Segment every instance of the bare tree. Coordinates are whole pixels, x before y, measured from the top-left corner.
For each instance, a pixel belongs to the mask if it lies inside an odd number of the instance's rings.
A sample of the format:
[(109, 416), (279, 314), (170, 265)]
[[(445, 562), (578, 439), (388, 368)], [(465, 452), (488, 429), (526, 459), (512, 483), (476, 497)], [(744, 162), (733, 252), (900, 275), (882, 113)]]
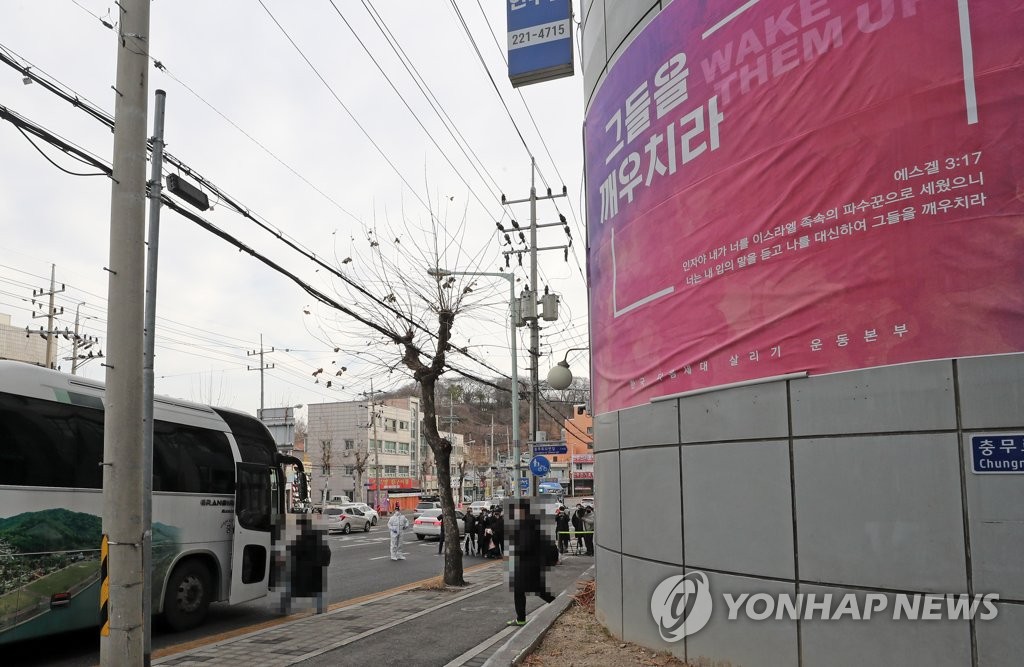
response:
[(332, 440), (323, 438), (320, 442), (320, 472), (322, 477), (323, 485), (321, 489), (321, 505), (325, 504), (329, 499), (327, 495), (328, 486), (331, 473), (332, 457)]
[(434, 463), (433, 452), (428, 450), (427, 455), (420, 461), (419, 468), (419, 480), (421, 489), (425, 489), (427, 477), (429, 475)]
[(355, 460), (353, 466), (355, 473), (355, 482), (354, 487), (353, 500), (363, 501), (362, 495), (363, 485), (363, 475), (367, 469), (367, 465), (370, 455), (368, 450), (364, 448), (360, 441), (360, 447), (354, 452)]
[(300, 417), (295, 423), (293, 435), (293, 443), (303, 442), (303, 449), (306, 449), (306, 441), (308, 434), (308, 425), (305, 417)]
[[(473, 309), (475, 321), (491, 319), (502, 330), (508, 316), (508, 300), (499, 284), (483, 290), (473, 278), (460, 278), (438, 272), (431, 278), (427, 270), (441, 268), (488, 271), (477, 258), (465, 256), (462, 244), (466, 217), (453, 226), (431, 214), (428, 226), (417, 228), (403, 217), (401, 231), (382, 234), (375, 228), (367, 230), (363, 239), (350, 238), (350, 248), (336, 251), (338, 299), (327, 298), (321, 293), (309, 292), (332, 309), (330, 313), (318, 312), (324, 342), (337, 352), (342, 351), (356, 361), (345, 363), (347, 385), (359, 380), (359, 366), (370, 369), (365, 378), (373, 377), (379, 387), (389, 379), (397, 389), (401, 379), (410, 377), (418, 386), (422, 419), (421, 433), (431, 453), (421, 461), (420, 476), (425, 477), (424, 466), (435, 465), (444, 523), (456, 526), (455, 504), (452, 491), (452, 442), (438, 431), (436, 389), (442, 375), (451, 368), (452, 358), (458, 358), (460, 368), (480, 366), (496, 371), (473, 358), (468, 346), (453, 341), (456, 317)], [(461, 547), (457, 530), (445, 531), (444, 582), (449, 585), (464, 585)], [(409, 241), (409, 233), (420, 232), (427, 238), (421, 242)]]

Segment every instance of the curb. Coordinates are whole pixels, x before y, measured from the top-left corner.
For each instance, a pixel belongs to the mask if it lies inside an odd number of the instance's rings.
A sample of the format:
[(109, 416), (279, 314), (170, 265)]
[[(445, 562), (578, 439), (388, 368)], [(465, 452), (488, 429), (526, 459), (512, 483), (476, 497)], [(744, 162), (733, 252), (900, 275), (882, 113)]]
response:
[(504, 667), (508, 665), (519, 665), (540, 643), (552, 625), (569, 607), (573, 601), (569, 590), (580, 581), (593, 578), (596, 564), (586, 570), (567, 588), (560, 593), (555, 601), (539, 609), (527, 623), (486, 660), (483, 667)]

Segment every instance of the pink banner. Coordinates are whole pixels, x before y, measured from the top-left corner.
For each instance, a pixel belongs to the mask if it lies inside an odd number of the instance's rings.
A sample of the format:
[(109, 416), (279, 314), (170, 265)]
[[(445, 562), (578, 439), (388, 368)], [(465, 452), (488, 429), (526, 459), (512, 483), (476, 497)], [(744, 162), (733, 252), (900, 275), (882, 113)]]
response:
[(617, 60), (594, 97), (586, 119), (586, 144), (594, 404), (597, 415), (677, 392), (798, 371), (820, 373), (921, 360), (1024, 350), (1024, 9), (1024, 0), (712, 0), (670, 3)]

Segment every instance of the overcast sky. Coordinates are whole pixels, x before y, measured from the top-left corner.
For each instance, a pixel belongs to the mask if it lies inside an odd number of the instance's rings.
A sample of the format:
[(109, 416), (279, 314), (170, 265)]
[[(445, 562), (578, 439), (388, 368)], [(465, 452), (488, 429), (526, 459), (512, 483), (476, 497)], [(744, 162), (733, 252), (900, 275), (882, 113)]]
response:
[[(155, 0), (151, 6), (151, 56), (167, 69), (150, 68), (150, 89), (167, 91), (166, 149), (264, 220), (333, 265), (347, 256), (357, 262), (368, 253), (366, 230), (373, 226), (408, 245), (425, 244), (431, 209), (447, 230), (440, 242), (448, 268), (493, 271), (504, 265), (495, 221), (529, 220), (529, 206), (501, 207), (500, 192), (515, 200), (529, 195), (531, 151), (544, 177), (557, 193), (565, 184), (570, 197), (538, 205), (542, 223), (566, 215), (576, 244), (566, 263), (560, 251), (541, 254), (540, 284), (563, 296), (561, 319), (543, 330), (541, 376), (572, 347), (587, 346), (582, 168), (582, 80), (577, 55), (576, 76), (516, 90), (507, 82), (505, 2), (459, 0), (458, 5), (515, 122), (511, 120), (449, 2), (377, 1), (372, 5), (482, 164), (478, 175), (407, 73), (363, 3), (359, 0), (223, 2)], [(254, 411), (259, 407), (259, 373), (245, 370), (259, 363), (245, 352), (274, 346), (265, 378), (266, 407), (355, 399), (365, 390), (395, 387), (407, 377), (384, 374), (347, 353), (361, 345), (358, 326), (345, 327), (345, 341), (329, 330), (335, 316), (292, 282), (167, 209), (162, 218), (156, 371), (158, 393)], [(56, 300), (65, 310), (57, 326), (73, 327), (75, 306), (82, 302), (83, 332), (99, 337), (105, 347), (110, 185), (108, 178), (67, 175), (51, 164), (9, 123), (0, 121), (0, 312), (12, 315), (12, 325), (38, 327), (30, 301), (32, 289), (47, 286), (51, 263), (66, 289)], [(116, 23), (116, 6), (106, 0), (29, 0), (5, 2), (0, 46), (112, 115), (116, 34), (101, 22)], [(0, 64), (0, 104), (109, 161), (113, 136), (103, 125), (10, 68)], [(491, 279), (477, 285), (491, 300), (457, 323), (474, 356), (508, 373), (507, 282)], [(338, 294), (325, 272), (225, 206), (216, 204), (204, 217), (329, 294)], [(37, 140), (38, 148), (63, 168), (76, 172), (94, 171)], [(351, 369), (329, 389), (314, 380), (314, 370)], [(565, 243), (565, 232), (556, 227), (538, 233), (541, 247)], [(416, 114), (410, 112), (341, 17), (346, 20)], [(526, 374), (528, 335), (520, 329), (520, 376)], [(408, 253), (408, 271), (428, 279), (416, 253)], [(586, 375), (587, 353), (572, 353), (573, 371)], [(93, 360), (81, 374), (101, 380), (103, 368)], [(464, 359), (462, 365), (484, 375), (492, 374)], [(527, 277), (528, 259), (516, 275)]]

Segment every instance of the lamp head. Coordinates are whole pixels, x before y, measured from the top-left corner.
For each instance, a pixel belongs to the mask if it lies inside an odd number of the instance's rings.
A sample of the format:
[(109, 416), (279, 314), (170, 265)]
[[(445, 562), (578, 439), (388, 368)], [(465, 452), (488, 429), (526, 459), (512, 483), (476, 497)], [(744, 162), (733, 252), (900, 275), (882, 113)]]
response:
[(553, 367), (550, 370), (547, 377), (548, 383), (553, 389), (559, 390), (563, 390), (569, 387), (572, 383), (573, 377), (568, 365), (567, 361), (564, 360), (559, 362)]

